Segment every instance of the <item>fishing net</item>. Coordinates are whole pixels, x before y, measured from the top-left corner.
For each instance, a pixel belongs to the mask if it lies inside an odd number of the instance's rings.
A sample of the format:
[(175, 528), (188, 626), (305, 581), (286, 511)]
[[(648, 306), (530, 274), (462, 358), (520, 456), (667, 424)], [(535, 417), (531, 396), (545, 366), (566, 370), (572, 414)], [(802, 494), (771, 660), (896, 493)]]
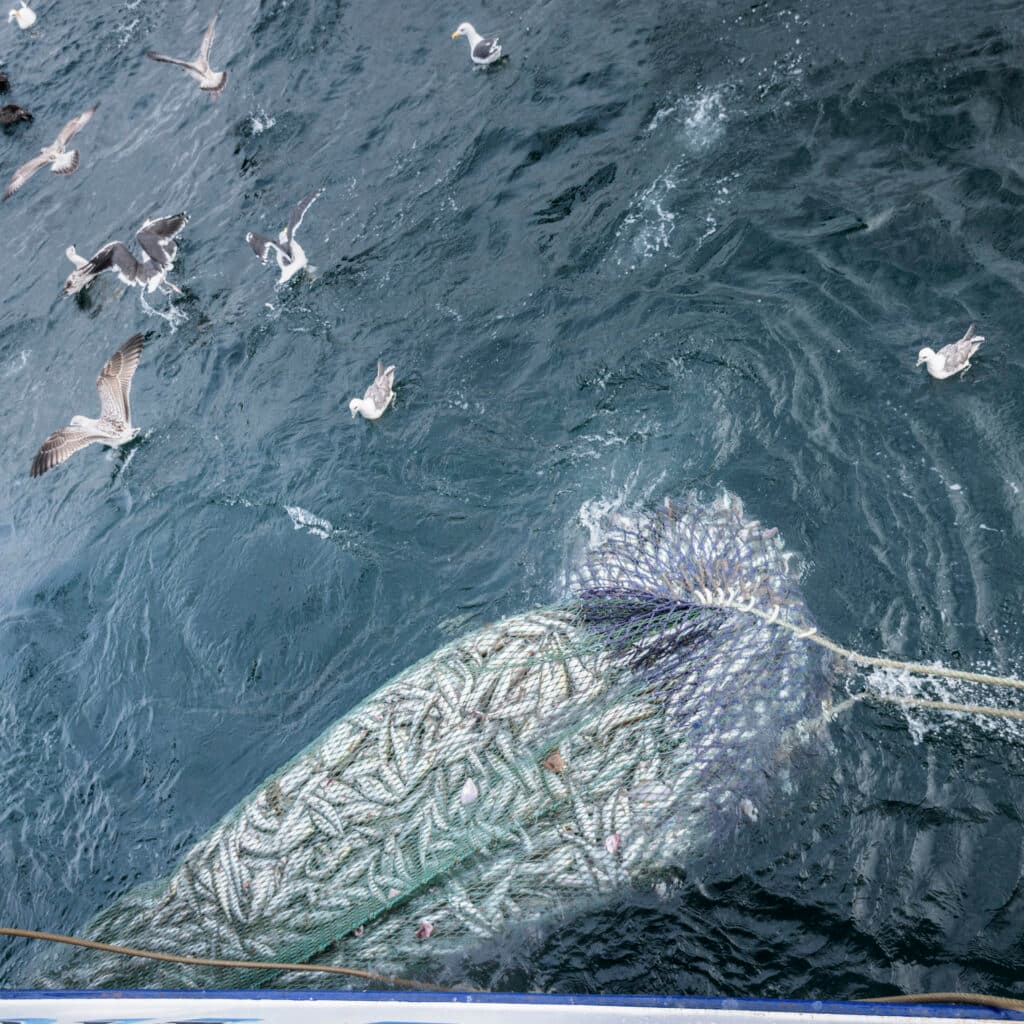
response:
[[(395, 677), (345, 716), (235, 808), (189, 853), (168, 879), (131, 891), (89, 924), (87, 937), (117, 944), (204, 957), (332, 964), (422, 977), (460, 945), (501, 934), (502, 929), (653, 878), (722, 832), (756, 820), (764, 788), (802, 723), (821, 714), (827, 686), (822, 654), (779, 623), (801, 628), (813, 626), (780, 538), (746, 518), (737, 499), (728, 496), (708, 505), (693, 499), (632, 518), (618, 517), (572, 578), (572, 597), (563, 605), (516, 616), (456, 640)], [(280, 975), (179, 965), (78, 950), (55, 955), (32, 979), (39, 987), (253, 987), (282, 981)]]

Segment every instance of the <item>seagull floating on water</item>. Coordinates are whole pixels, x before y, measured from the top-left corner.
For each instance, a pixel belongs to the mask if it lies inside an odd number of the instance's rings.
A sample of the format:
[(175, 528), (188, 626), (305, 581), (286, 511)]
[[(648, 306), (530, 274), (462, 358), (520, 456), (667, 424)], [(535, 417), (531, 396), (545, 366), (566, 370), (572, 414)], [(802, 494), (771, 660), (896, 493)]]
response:
[(469, 22), (462, 22), (452, 34), (451, 38), (454, 39), (460, 36), (466, 36), (469, 42), (471, 59), (474, 64), (481, 66), (491, 65), (502, 58), (502, 49), (498, 42), (498, 37), (483, 38)]
[(980, 335), (974, 333), (973, 323), (960, 340), (945, 346), (937, 352), (928, 347), (921, 348), (916, 365), (926, 364), (929, 374), (937, 379), (944, 379), (965, 371), (970, 367), (970, 360), (985, 339)]
[(73, 245), (66, 248), (66, 256), (76, 266), (66, 281), (64, 289), (66, 295), (77, 294), (104, 271), (113, 270), (122, 282), (130, 286), (137, 286), (150, 293), (159, 288), (163, 294), (173, 293), (182, 294), (180, 289), (165, 281), (177, 255), (176, 237), (190, 220), (186, 212), (170, 216), (147, 220), (138, 231), (135, 236), (142, 254), (138, 261), (121, 241), (111, 241), (102, 246), (91, 259), (87, 260), (80, 256)]
[(132, 378), (138, 365), (144, 342), (143, 335), (137, 334), (130, 338), (105, 364), (96, 382), (101, 405), (99, 419), (75, 415), (69, 425), (51, 434), (40, 448), (31, 465), (31, 477), (37, 477), (63, 462), (75, 452), (94, 442), (111, 447), (119, 447), (137, 436), (140, 431), (131, 424), (129, 396)]
[(79, 153), (77, 149), (66, 150), (68, 143), (91, 119), (98, 105), (95, 105), (67, 123), (61, 131), (52, 145), (43, 148), (39, 155), (18, 168), (4, 192), (2, 200), (5, 201), (18, 190), (41, 168), (50, 162), (54, 173), (64, 175), (73, 173), (79, 167)]
[(322, 188), (301, 200), (292, 210), (286, 227), (280, 231), (277, 241), (253, 232), (246, 233), (246, 241), (264, 264), (268, 261), (271, 251), (275, 254), (281, 274), (278, 284), (286, 283), (308, 264), (306, 254), (295, 238), (295, 234), (301, 225), (305, 214), (310, 207), (322, 193)]
[(35, 13), (24, 0), (20, 0), (20, 7), (9, 11), (8, 21), (17, 23), (18, 27), (24, 30), (30, 28), (35, 24), (37, 17)]
[(193, 61), (174, 58), (150, 51), (145, 54), (149, 59), (182, 67), (198, 84), (200, 89), (210, 94), (212, 99), (216, 99), (225, 87), (228, 75), (226, 71), (215, 71), (211, 69), (209, 61), (210, 53), (215, 36), (217, 16), (214, 16), (203, 37), (198, 55)]
[(360, 413), (365, 419), (374, 420), (380, 418), (394, 398), (393, 386), (395, 366), (390, 366), (385, 369), (383, 363), (379, 360), (375, 381), (367, 389), (362, 399), (354, 398), (350, 401), (349, 406), (353, 418)]
[(33, 117), (26, 109), (14, 104), (6, 104), (0, 108), (0, 126), (9, 126), (22, 121), (32, 121)]

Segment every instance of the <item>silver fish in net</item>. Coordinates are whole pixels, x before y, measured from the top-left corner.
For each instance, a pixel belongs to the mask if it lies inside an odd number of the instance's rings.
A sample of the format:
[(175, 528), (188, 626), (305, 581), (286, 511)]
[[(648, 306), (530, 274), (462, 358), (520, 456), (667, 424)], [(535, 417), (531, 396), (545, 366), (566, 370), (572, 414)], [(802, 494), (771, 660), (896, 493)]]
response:
[[(614, 522), (571, 579), (572, 597), (560, 606), (518, 615), (453, 641), (386, 683), (245, 799), (190, 851), (168, 879), (129, 892), (90, 923), (87, 937), (116, 944), (203, 957), (345, 965), (392, 974), (424, 972), (470, 942), (492, 938), (506, 928), (650, 879), (720, 833), (754, 819), (765, 787), (803, 722), (819, 717), (828, 698), (828, 667), (821, 652), (778, 624), (813, 626), (787, 554), (775, 532), (746, 519), (738, 499), (727, 495), (711, 504), (692, 499)], [(35, 987), (165, 988), (309, 985), (312, 975), (225, 971), (78, 950), (53, 956), (32, 975)], [(775, 623), (752, 616), (749, 608), (774, 615)]]

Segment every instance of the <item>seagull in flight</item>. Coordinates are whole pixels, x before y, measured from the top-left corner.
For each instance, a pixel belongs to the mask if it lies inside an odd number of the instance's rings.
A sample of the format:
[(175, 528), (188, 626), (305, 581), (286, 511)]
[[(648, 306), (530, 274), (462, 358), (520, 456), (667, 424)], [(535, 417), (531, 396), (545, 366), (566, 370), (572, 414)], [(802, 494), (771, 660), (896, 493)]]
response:
[(40, 154), (18, 168), (3, 194), (2, 200), (5, 201), (22, 187), (38, 170), (50, 163), (54, 173), (64, 175), (73, 173), (79, 166), (79, 153), (77, 149), (66, 150), (68, 143), (92, 118), (98, 105), (95, 105), (67, 123), (61, 130), (53, 144), (42, 149)]
[(119, 241), (111, 241), (102, 246), (90, 260), (80, 256), (73, 245), (67, 248), (66, 255), (75, 267), (66, 280), (64, 291), (66, 295), (74, 295), (86, 287), (104, 271), (113, 270), (125, 285), (140, 287), (150, 293), (158, 289), (164, 294), (182, 294), (181, 290), (166, 280), (177, 253), (176, 237), (190, 220), (186, 212), (170, 216), (147, 220), (138, 231), (135, 237), (141, 251), (141, 259), (136, 259), (126, 245)]
[(246, 233), (246, 241), (251, 247), (260, 261), (266, 264), (272, 250), (281, 272), (278, 284), (286, 283), (308, 264), (307, 256), (295, 236), (309, 207), (324, 193), (322, 188), (302, 199), (292, 210), (287, 226), (279, 232), (277, 241), (253, 232)]
[(215, 36), (217, 16), (214, 16), (203, 37), (198, 55), (191, 61), (170, 57), (148, 50), (146, 55), (149, 59), (182, 67), (198, 84), (200, 89), (210, 94), (212, 99), (216, 99), (224, 89), (228, 76), (226, 71), (214, 71), (209, 64), (210, 53)]
[(350, 401), (349, 406), (353, 419), (360, 413), (365, 419), (374, 420), (379, 419), (394, 399), (393, 385), (395, 366), (390, 366), (385, 369), (383, 363), (379, 360), (375, 381), (368, 387), (363, 398), (354, 398)]
[(498, 37), (486, 38), (482, 37), (469, 22), (462, 22), (451, 35), (452, 39), (462, 36), (467, 37), (469, 43), (471, 59), (473, 63), (479, 66), (491, 65), (502, 58), (502, 49), (498, 42)]
[(926, 364), (929, 374), (936, 379), (945, 379), (961, 372), (965, 373), (970, 366), (970, 360), (985, 339), (980, 335), (974, 333), (974, 327), (972, 323), (959, 341), (946, 345), (937, 352), (928, 347), (921, 348), (916, 365)]
[(139, 362), (144, 342), (143, 334), (136, 334), (117, 350), (104, 366), (96, 383), (100, 401), (100, 415), (98, 419), (75, 415), (69, 425), (51, 434), (42, 445), (32, 463), (30, 476), (37, 477), (63, 462), (77, 451), (94, 442), (111, 447), (118, 447), (134, 439), (140, 432), (131, 422), (129, 396), (132, 379)]

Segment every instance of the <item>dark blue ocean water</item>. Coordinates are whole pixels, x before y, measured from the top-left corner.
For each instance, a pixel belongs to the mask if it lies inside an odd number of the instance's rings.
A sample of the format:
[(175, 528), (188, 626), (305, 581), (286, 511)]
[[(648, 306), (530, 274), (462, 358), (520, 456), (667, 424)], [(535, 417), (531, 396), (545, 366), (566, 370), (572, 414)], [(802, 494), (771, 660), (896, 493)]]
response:
[[(807, 602), (828, 636), (871, 653), (1017, 673), (1024, 667), (1021, 632), (1024, 457), (1024, 175), (1024, 3), (851, 4), (534, 2), (466, 8), (427, 3), (224, 0), (212, 62), (231, 74), (225, 94), (211, 103), (176, 69), (145, 61), (145, 49), (191, 55), (213, 10), (199, 4), (49, 2), (31, 33), (0, 25), (2, 66), (35, 122), (0, 137), (0, 173), (5, 179), (76, 113), (99, 101), (74, 177), (41, 173), (0, 210), (0, 399), (6, 412), (0, 475), (0, 923), (74, 932), (130, 886), (163, 875), (233, 804), (368, 692), (460, 630), (563, 597), (566, 569), (604, 511), (725, 485), (805, 558)], [(807, 997), (961, 988), (1024, 993), (1024, 761), (1019, 730), (861, 705), (794, 761), (791, 792), (734, 846), (682, 867), (667, 896), (641, 891), (472, 953), (473, 981), (500, 988)], [(177, 323), (153, 315), (113, 280), (100, 280), (81, 304), (61, 296), (68, 243), (88, 253), (158, 214), (190, 213), (174, 276), (186, 298), (150, 302)], [(94, 380), (105, 359), (133, 332), (152, 332), (132, 392), (141, 439), (124, 454), (91, 448), (38, 481), (27, 476), (37, 445), (75, 412), (95, 414)], [(299, 196), (324, 185), (300, 237), (317, 271), (281, 291), (243, 243), (247, 229), (275, 233)], [(934, 382), (914, 362), (921, 345), (956, 340), (971, 321), (989, 338), (966, 379)], [(379, 423), (352, 422), (346, 404), (369, 384), (379, 355), (397, 366), (398, 401)], [(465, 17), (501, 36), (511, 61), (478, 73), (450, 31)], [(24, 980), (28, 945), (0, 948), (0, 982)]]

